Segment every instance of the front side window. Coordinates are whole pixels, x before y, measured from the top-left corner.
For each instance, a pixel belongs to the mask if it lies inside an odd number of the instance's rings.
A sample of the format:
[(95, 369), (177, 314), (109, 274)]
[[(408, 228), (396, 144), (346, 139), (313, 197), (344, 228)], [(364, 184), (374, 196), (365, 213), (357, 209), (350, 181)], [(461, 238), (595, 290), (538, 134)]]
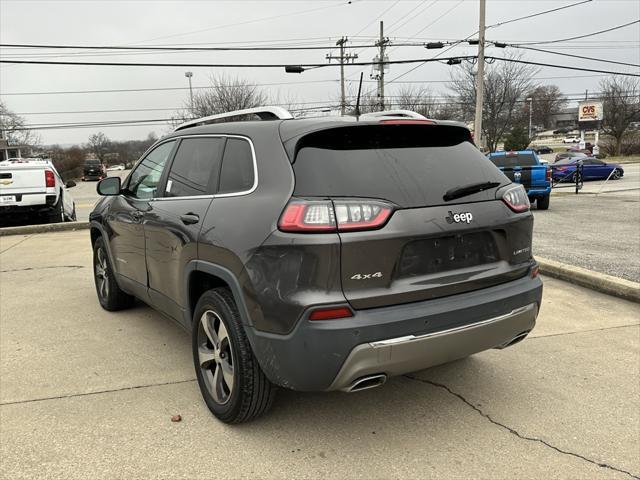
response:
[(169, 171), (165, 192), (166, 197), (194, 196), (212, 193), (212, 186), (217, 185), (218, 175), (220, 164), (221, 152), (225, 139), (220, 137), (205, 137), (201, 138), (189, 138), (183, 139), (179, 146), (173, 162)]
[(126, 192), (128, 195), (138, 199), (147, 200), (155, 197), (158, 184), (164, 167), (175, 145), (175, 141), (169, 141), (158, 146), (147, 155), (131, 174), (127, 183)]
[(222, 194), (227, 193), (245, 192), (249, 190), (253, 187), (255, 179), (253, 157), (251, 146), (247, 140), (236, 138), (228, 138), (225, 149), (220, 177), (220, 186), (218, 192)]

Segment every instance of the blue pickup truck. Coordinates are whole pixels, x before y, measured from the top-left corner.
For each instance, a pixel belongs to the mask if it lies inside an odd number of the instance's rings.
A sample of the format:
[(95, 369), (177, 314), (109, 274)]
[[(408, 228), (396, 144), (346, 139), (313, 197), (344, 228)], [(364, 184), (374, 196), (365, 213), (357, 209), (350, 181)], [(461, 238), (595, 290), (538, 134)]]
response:
[(541, 210), (545, 210), (549, 208), (551, 188), (551, 171), (547, 164), (542, 163), (536, 153), (531, 150), (522, 150), (520, 151), (494, 152), (488, 154), (489, 160), (493, 163), (509, 178), (515, 183), (520, 183), (525, 187), (531, 203), (536, 202), (537, 209)]

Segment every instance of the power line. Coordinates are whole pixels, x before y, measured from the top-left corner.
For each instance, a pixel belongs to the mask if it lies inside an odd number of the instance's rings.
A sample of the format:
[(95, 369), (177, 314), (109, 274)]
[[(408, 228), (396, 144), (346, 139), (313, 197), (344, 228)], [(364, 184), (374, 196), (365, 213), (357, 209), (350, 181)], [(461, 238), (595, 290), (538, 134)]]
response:
[[(196, 68), (200, 67), (205, 68), (285, 68), (291, 64), (204, 64), (182, 63), (149, 63), (127, 62), (93, 62), (53, 61), (31, 60), (8, 60), (0, 59), (0, 63), (19, 64), (53, 65), (82, 66), (114, 66), (137, 67), (185, 67)], [(447, 58), (437, 59), (412, 59), (385, 61), (384, 64), (407, 64), (432, 61), (447, 60)], [(320, 63), (302, 63), (299, 65), (308, 68), (317, 68), (335, 66), (339, 66), (340, 64)], [(355, 62), (350, 64), (356, 66), (368, 66), (381, 63), (379, 62)]]
[[(0, 44), (1, 48), (55, 49), (99, 50), (150, 51), (161, 51), (165, 52), (176, 51), (184, 51), (188, 52), (197, 51), (278, 51), (301, 50), (324, 50), (334, 48), (334, 46), (317, 46), (313, 45), (305, 46), (280, 46), (258, 47), (180, 47), (142, 46), (136, 46), (132, 47), (122, 46), (90, 45), (31, 44)], [(376, 45), (353, 45), (345, 48), (372, 48)]]
[(494, 60), (533, 65), (547, 67), (564, 69), (589, 72), (609, 74), (614, 75), (629, 76), (640, 77), (640, 74), (633, 73), (612, 71), (580, 67), (560, 65), (537, 62), (529, 61), (518, 59), (512, 59), (501, 57), (484, 57), (488, 60)]
[(627, 27), (640, 22), (640, 20), (636, 20), (631, 22), (613, 27), (603, 30), (582, 35), (560, 39), (544, 41), (526, 42), (519, 43), (518, 45), (546, 44), (563, 42), (578, 39), (589, 37), (616, 30)]
[(565, 9), (582, 4), (591, 2), (593, 0), (583, 0), (578, 2), (560, 7), (555, 8), (532, 14), (497, 23), (486, 27), (487, 29), (496, 27), (522, 20), (531, 18), (545, 14), (554, 12)]
[[(531, 47), (517, 45), (505, 44), (508, 46), (516, 48), (529, 50), (562, 56), (575, 58), (608, 63), (621, 65), (625, 66), (640, 67), (640, 64), (636, 64), (616, 61), (598, 58), (584, 56), (547, 50)], [(495, 45), (498, 42), (489, 42)]]
[[(189, 87), (157, 87), (155, 88), (119, 89), (90, 90), (70, 91), (56, 91), (34, 92), (18, 92), (0, 93), (0, 96), (38, 95), (69, 94), (79, 94), (110, 93), (133, 92), (160, 91), (189, 90)], [(334, 79), (327, 79), (325, 80), (317, 80), (267, 83), (258, 84), (258, 83), (245, 85), (252, 87), (275, 86), (301, 84), (328, 83), (334, 83), (338, 81)], [(212, 88), (209, 86), (197, 86), (192, 89), (207, 89)], [(231, 87), (234, 85), (221, 85), (224, 87)]]

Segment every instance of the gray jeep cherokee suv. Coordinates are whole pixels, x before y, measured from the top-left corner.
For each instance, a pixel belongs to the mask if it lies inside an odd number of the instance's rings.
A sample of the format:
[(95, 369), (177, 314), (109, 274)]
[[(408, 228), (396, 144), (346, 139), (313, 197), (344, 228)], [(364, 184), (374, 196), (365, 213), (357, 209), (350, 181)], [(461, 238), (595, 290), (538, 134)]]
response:
[[(199, 119), (183, 125), (148, 149), (121, 186), (119, 177), (106, 178), (97, 187), (103, 197), (90, 215), (96, 288), (100, 304), (109, 311), (130, 307), (135, 296), (191, 331), (195, 371), (205, 403), (217, 418), (230, 424), (249, 420), (269, 409), (277, 386), (302, 391), (357, 391), (383, 384), (388, 378), (458, 359), (487, 349), (506, 347), (524, 338), (534, 327), (542, 296), (542, 284), (531, 251), (533, 220), (525, 190), (512, 182), (475, 148), (468, 128), (456, 123), (427, 120), (412, 112), (385, 112), (354, 117), (293, 119), (283, 108), (267, 107)], [(234, 121), (248, 114), (256, 114), (262, 121)]]

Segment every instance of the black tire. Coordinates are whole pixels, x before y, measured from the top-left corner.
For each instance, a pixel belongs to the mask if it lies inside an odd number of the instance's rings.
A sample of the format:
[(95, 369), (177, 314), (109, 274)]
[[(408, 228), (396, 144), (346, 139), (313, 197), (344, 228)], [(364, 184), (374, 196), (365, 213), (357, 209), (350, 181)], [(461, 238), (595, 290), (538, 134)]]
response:
[(59, 223), (65, 221), (62, 195), (60, 195), (57, 204), (53, 206), (53, 207), (48, 213), (48, 223)]
[(254, 419), (268, 411), (273, 403), (277, 389), (264, 375), (254, 355), (242, 325), (238, 309), (230, 291), (224, 287), (206, 291), (200, 298), (194, 310), (192, 336), (192, 346), (195, 370), (201, 393), (209, 410), (220, 420), (226, 423), (241, 423)]
[(550, 195), (546, 195), (548, 196), (538, 198), (536, 201), (536, 205), (538, 210), (548, 210), (550, 202)]
[[(134, 304), (135, 298), (121, 290), (117, 284), (114, 273), (112, 270), (103, 238), (99, 237), (94, 243), (93, 256), (93, 261), (94, 277), (98, 298), (101, 305), (105, 310), (112, 311), (122, 310), (130, 307)], [(102, 280), (106, 281), (103, 285)]]
[(619, 169), (615, 169), (612, 175), (611, 179), (614, 180), (618, 180), (622, 177), (621, 173)]
[(582, 176), (575, 172), (571, 177), (570, 183), (576, 183), (576, 178), (578, 181), (578, 182), (582, 181)]

